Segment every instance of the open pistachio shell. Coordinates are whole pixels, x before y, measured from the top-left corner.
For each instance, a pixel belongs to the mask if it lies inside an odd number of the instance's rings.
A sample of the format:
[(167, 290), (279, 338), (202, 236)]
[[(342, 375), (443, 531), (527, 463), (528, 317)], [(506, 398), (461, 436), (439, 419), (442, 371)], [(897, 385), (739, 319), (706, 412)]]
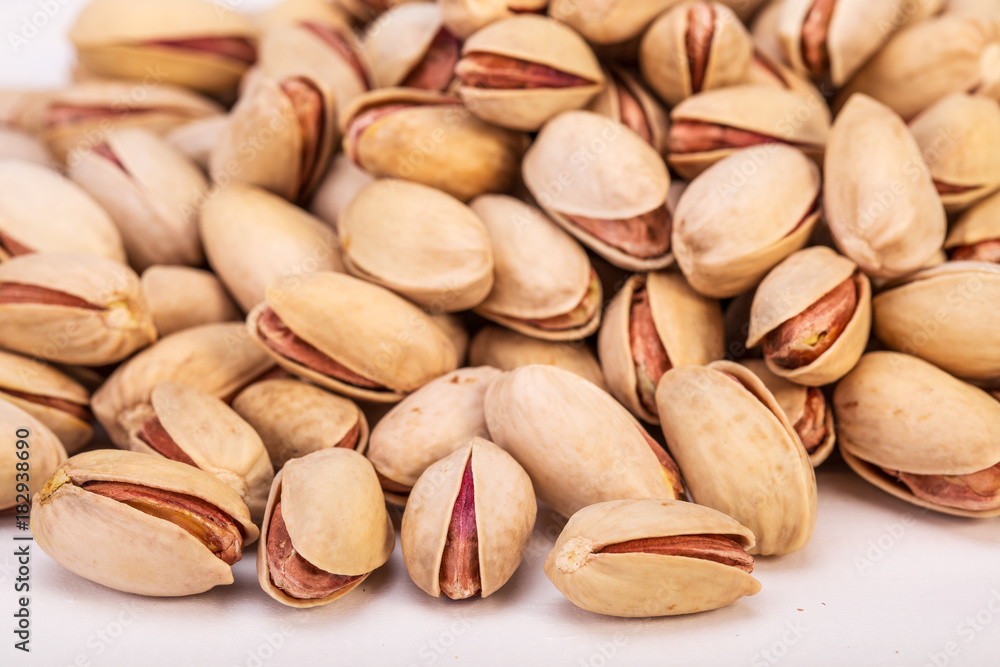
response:
[(0, 161), (13, 160), (33, 163), (41, 166), (52, 167), (55, 163), (53, 158), (45, 144), (41, 140), (26, 132), (16, 129), (0, 125)]
[[(746, 84), (759, 84), (768, 85), (793, 92), (812, 101), (812, 108), (821, 109), (827, 109), (826, 100), (815, 85), (808, 79), (797, 73), (785, 64), (783, 60), (774, 56), (758, 47), (754, 54), (746, 80)], [(772, 3), (776, 6), (781, 3)]]
[(474, 307), (485, 299), (493, 286), (494, 259), (489, 236), (482, 220), (467, 206), (445, 193), (427, 186), (394, 179), (382, 179), (365, 186), (338, 217), (338, 231), (343, 250), (344, 264), (350, 273), (391, 290), (434, 312), (462, 311)]
[(559, 367), (575, 374), (593, 383), (603, 390), (607, 390), (601, 368), (592, 350), (582, 341), (555, 342), (542, 340), (504, 328), (490, 325), (485, 327), (476, 333), (469, 348), (469, 365), (474, 366), (492, 366), (506, 372), (522, 366), (533, 365), (549, 365)]
[(341, 152), (334, 157), (325, 177), (321, 182), (308, 208), (312, 214), (336, 229), (338, 218), (341, 213), (363, 187), (375, 180), (369, 173), (357, 165), (346, 154)]
[(779, 31), (780, 21), (784, 2), (767, 2), (748, 25), (757, 55), (764, 54), (768, 61), (780, 62), (787, 65), (784, 50)]
[(540, 13), (545, 10), (548, 0), (517, 0), (516, 5), (509, 0), (440, 0), (439, 4), (443, 13), (444, 24), (452, 34), (461, 39), (466, 39), (477, 31), (493, 22), (512, 17), (519, 13)]
[(378, 18), (386, 9), (413, 2), (421, 2), (425, 0), (333, 0), (334, 6), (343, 11), (359, 22), (366, 23)]
[(720, 304), (695, 292), (678, 272), (657, 272), (632, 276), (610, 303), (597, 341), (603, 372), (613, 395), (637, 417), (651, 423), (658, 423), (654, 394), (659, 379), (670, 367), (686, 365), (704, 365), (724, 357), (723, 319)]
[(757, 542), (751, 553), (782, 555), (801, 550), (810, 540), (816, 523), (817, 493), (813, 468), (794, 428), (774, 397), (749, 369), (729, 361), (716, 361), (706, 367), (690, 366), (673, 368), (662, 377), (656, 393), (661, 425), (671, 451), (676, 457), (694, 502), (725, 512), (754, 532)]
[(621, 67), (612, 67), (605, 72), (607, 85), (592, 101), (587, 110), (600, 114), (626, 126), (645, 140), (662, 155), (666, 156), (669, 126), (668, 115), (662, 104), (646, 88), (637, 78)]
[(640, 36), (654, 19), (672, 6), (679, 4), (683, 0), (550, 0), (548, 12), (550, 16), (565, 23), (581, 34), (591, 43), (601, 45), (616, 45)]
[(413, 582), (431, 596), (458, 599), (479, 595), (485, 598), (498, 590), (509, 580), (520, 563), (534, 526), (537, 508), (531, 481), (527, 474), (510, 455), (488, 440), (477, 437), (428, 467), (413, 488), (402, 519), (401, 544), (405, 566)]
[(484, 399), (487, 389), (502, 372), (494, 368), (482, 366), (457, 370), (427, 383), (390, 410), (374, 427), (366, 454), (378, 473), (388, 501), (400, 505), (406, 504), (409, 491), (427, 467), (463, 446), (473, 437), (489, 437), (484, 414)]
[(922, 358), (956, 376), (977, 381), (991, 381), (1000, 379), (1000, 323), (995, 305), (1000, 297), (1000, 266), (984, 262), (954, 261), (916, 273), (880, 292), (873, 301), (876, 336), (890, 348)]
[[(33, 414), (11, 401), (8, 394), (0, 389), (0, 426), (7, 435), (0, 450), (0, 462), (2, 466), (0, 481), (4, 484), (0, 493), (0, 511), (5, 512), (12, 510), (21, 515), (28, 514), (27, 498), (41, 489), (43, 484), (66, 459), (66, 451), (59, 439), (44, 423)], [(30, 463), (18, 456), (21, 451), (29, 451)], [(19, 468), (18, 463), (24, 464)]]
[(452, 81), (454, 66), (459, 57), (460, 45), (458, 38), (443, 25), (442, 4), (421, 2), (402, 5), (391, 9), (377, 23), (370, 26), (362, 43), (362, 50), (371, 68), (374, 87), (382, 88), (400, 86), (432, 90), (445, 90)]
[(327, 0), (280, 0), (256, 17), (258, 25), (264, 30), (277, 25), (285, 24), (318, 23), (322, 25), (341, 26), (351, 27), (353, 19), (338, 5)]
[[(347, 449), (332, 447), (289, 461), (275, 477), (268, 500), (257, 558), (257, 575), (262, 589), (275, 600), (292, 607), (305, 608), (328, 604), (352, 591), (366, 579), (369, 574), (387, 561), (395, 546), (395, 531), (386, 509), (374, 470), (362, 455)], [(317, 584), (321, 574), (338, 575), (340, 587), (335, 590), (308, 590), (308, 584)], [(283, 531), (273, 526), (275, 508), (280, 502)], [(283, 546), (277, 542), (284, 539), (290, 541), (291, 553), (281, 554)], [(281, 559), (292, 563), (284, 562), (281, 576), (273, 569)], [(305, 598), (292, 592), (311, 595)], [(302, 573), (301, 580), (293, 575)]]
[(630, 498), (676, 498), (683, 495), (680, 477), (672, 460), (663, 448), (652, 440), (635, 418), (607, 393), (576, 375), (553, 366), (534, 365), (520, 367), (497, 378), (487, 392), (485, 403), (486, 423), (493, 440), (515, 458), (530, 475), (539, 498), (558, 513), (569, 516), (582, 507), (607, 500)]
[(4, 161), (0, 162), (0, 181), (4, 186), (0, 191), (0, 261), (19, 255), (34, 252), (66, 252), (95, 254), (120, 263), (125, 263), (125, 253), (120, 233), (109, 216), (83, 189), (51, 169), (22, 161)]
[(200, 215), (200, 229), (205, 251), (212, 268), (243, 310), (248, 311), (264, 300), (267, 287), (282, 276), (319, 271), (344, 271), (339, 244), (333, 231), (330, 227), (280, 198), (257, 188), (235, 184), (218, 190), (205, 204)]
[(168, 144), (192, 161), (203, 171), (207, 172), (209, 168), (210, 155), (228, 123), (228, 117), (222, 114), (201, 119), (195, 120), (179, 126), (166, 133), (164, 137)]
[(969, 209), (957, 220), (950, 230), (944, 245), (951, 259), (989, 261), (1000, 264), (1000, 194), (995, 194)]
[(524, 334), (548, 340), (574, 340), (587, 337), (598, 329), (601, 317), (602, 291), (600, 282), (584, 250), (573, 238), (535, 208), (509, 196), (483, 195), (469, 205), (487, 227), (495, 260), (495, 280), (488, 297), (477, 307), (476, 312), (489, 319)]
[[(754, 559), (741, 553), (755, 544), (753, 533), (730, 517), (706, 507), (673, 500), (644, 499), (602, 502), (582, 509), (572, 516), (561, 533), (544, 564), (545, 573), (552, 582), (573, 604), (591, 612), (620, 617), (644, 617), (689, 614), (719, 608), (760, 591), (761, 585), (750, 573)], [(699, 552), (699, 544), (723, 542), (730, 553)]]
[(164, 336), (186, 329), (206, 324), (242, 320), (240, 311), (217, 277), (210, 272), (183, 266), (151, 266), (142, 273), (141, 280), (142, 290), (150, 309), (154, 323), (160, 336)]
[[(230, 563), (240, 560), (242, 547), (255, 541), (260, 534), (239, 494), (210, 474), (188, 465), (137, 452), (98, 450), (76, 455), (61, 465), (33, 500), (31, 529), (36, 542), (54, 561), (79, 576), (114, 589), (147, 596), (180, 596), (201, 593), (215, 586), (234, 583)], [(221, 530), (228, 523), (227, 536), (238, 543), (228, 563), (214, 551), (223, 545), (206, 543), (204, 532)], [(135, 505), (97, 492), (101, 487), (134, 490), (142, 494)], [(198, 512), (205, 512), (203, 521), (198, 521)]]

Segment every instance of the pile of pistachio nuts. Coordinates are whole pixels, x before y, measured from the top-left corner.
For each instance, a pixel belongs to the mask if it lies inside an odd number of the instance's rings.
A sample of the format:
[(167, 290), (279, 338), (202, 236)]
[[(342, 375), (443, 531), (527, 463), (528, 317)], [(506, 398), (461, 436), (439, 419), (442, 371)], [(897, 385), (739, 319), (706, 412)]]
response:
[(705, 611), (758, 592), (753, 555), (778, 556), (807, 548), (817, 522), (816, 468), (835, 450), (861, 478), (901, 500), (942, 513), (983, 519), (1000, 515), (1000, 10), (996, 0), (439, 0), (285, 0), (255, 16), (206, 0), (91, 0), (70, 29), (78, 63), (63, 90), (0, 90), (0, 509), (28, 514), (34, 539), (53, 560), (81, 577), (121, 591), (153, 596), (193, 595), (233, 581), (232, 565), (256, 539), (258, 584), (269, 597), (293, 608), (325, 605), (350, 592), (390, 558), (398, 536), (409, 578), (430, 596), (457, 599), (492, 595), (512, 577), (532, 536), (539, 502), (568, 519), (543, 566), (550, 581), (576, 606), (605, 615), (644, 617)]

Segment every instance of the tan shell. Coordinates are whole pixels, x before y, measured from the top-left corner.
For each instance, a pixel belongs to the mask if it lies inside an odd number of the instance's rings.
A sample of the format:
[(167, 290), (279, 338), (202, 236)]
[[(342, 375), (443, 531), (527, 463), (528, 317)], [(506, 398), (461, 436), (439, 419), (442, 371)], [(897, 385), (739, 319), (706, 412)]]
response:
[(940, 506), (915, 497), (909, 490), (883, 475), (878, 468), (883, 467), (917, 474), (938, 475), (963, 475), (986, 469), (1000, 461), (1000, 441), (996, 437), (1000, 424), (1000, 403), (984, 391), (956, 379), (925, 361), (896, 352), (874, 352), (864, 356), (854, 370), (838, 384), (834, 397), (841, 452), (852, 468), (868, 481), (897, 497), (919, 506), (958, 516), (983, 517), (1000, 515), (1000, 510), (970, 511)]
[(582, 507), (607, 500), (630, 498), (676, 498), (673, 482), (660, 464), (637, 420), (608, 394), (576, 375), (552, 366), (532, 365), (510, 371), (496, 380), (487, 392), (485, 403), (487, 426), (494, 442), (510, 453), (530, 474), (538, 497), (558, 513), (569, 516)]
[(687, 2), (675, 6), (658, 17), (650, 26), (643, 36), (640, 48), (639, 62), (644, 78), (667, 104), (673, 106), (697, 92), (744, 83), (747, 77), (753, 52), (753, 46), (749, 33), (731, 10), (718, 2), (701, 3), (709, 6), (715, 14), (709, 51), (706, 55), (704, 82), (699, 90), (694, 90), (687, 42), (690, 25), (690, 12), (693, 2)]
[(415, 1), (420, 2), (425, 0), (333, 0), (333, 5), (338, 9), (343, 11), (351, 16), (356, 20), (363, 23), (371, 21), (375, 19), (386, 9)]
[(61, 305), (10, 302), (0, 304), (0, 346), (14, 352), (62, 363), (89, 365), (104, 365), (119, 361), (156, 340), (157, 335), (148, 306), (141, 291), (139, 277), (128, 267), (98, 255), (66, 253), (44, 253), (18, 256), (0, 264), (0, 284), (11, 283), (52, 290), (79, 298), (99, 308), (91, 309)]
[(994, 194), (967, 210), (955, 223), (950, 229), (944, 245), (945, 249), (952, 249), (958, 246), (975, 244), (987, 240), (1000, 239), (1000, 194)]
[(947, 0), (944, 9), (945, 14), (952, 14), (989, 15), (995, 12), (995, 5), (993, 0)]
[(596, 56), (581, 36), (561, 22), (548, 17), (531, 14), (521, 14), (489, 24), (467, 39), (462, 50), (463, 56), (475, 53), (499, 55), (549, 67), (558, 71), (577, 76), (593, 83), (588, 85), (559, 88), (494, 89), (460, 86), (458, 91), (468, 109), (485, 121), (513, 129), (531, 131), (537, 130), (547, 121), (562, 112), (585, 107), (604, 86), (605, 79)]
[(871, 285), (869, 279), (861, 274), (856, 275), (857, 267), (852, 261), (823, 246), (814, 246), (797, 252), (778, 264), (760, 284), (753, 299), (747, 343), (747, 347), (758, 347), (767, 335), (786, 321), (800, 314), (850, 277), (854, 276), (858, 293), (856, 309), (841, 334), (829, 349), (809, 364), (793, 369), (784, 368), (767, 359), (767, 366), (771, 372), (792, 382), (809, 386), (822, 386), (837, 381), (853, 368), (865, 350), (871, 329)]
[[(350, 449), (335, 448), (322, 450), (288, 462), (276, 476), (269, 495), (257, 556), (258, 582), (268, 595), (285, 605), (301, 608), (325, 605), (345, 595), (359, 586), (369, 574), (387, 561), (395, 546), (395, 531), (386, 509), (374, 470), (364, 457)], [(299, 599), (291, 597), (275, 586), (269, 574), (266, 555), (269, 525), (274, 505), (281, 500), (282, 516), (296, 552), (320, 570), (343, 575), (364, 575), (353, 584), (321, 599)]]
[(353, 448), (363, 454), (368, 444), (369, 427), (364, 414), (354, 402), (300, 381), (292, 379), (275, 379), (254, 383), (239, 394), (233, 401), (232, 408), (257, 431), (267, 450), (275, 470), (280, 470), (289, 460), (302, 457), (316, 451), (337, 446), (353, 428), (358, 428), (357, 442)]
[(956, 376), (977, 381), (990, 381), (1000, 379), (1000, 326), (996, 306), (1000, 297), (1000, 266), (982, 262), (954, 261), (916, 273), (880, 292), (873, 301), (875, 330), (877, 337), (890, 348), (920, 357)]
[(90, 392), (80, 384), (51, 365), (34, 359), (0, 351), (0, 398), (23, 410), (50, 429), (71, 454), (89, 442), (94, 433), (88, 420), (82, 420), (76, 415), (36, 399), (55, 399), (88, 410), (90, 401)]
[(468, 207), (444, 192), (416, 183), (384, 178), (365, 186), (344, 210), (338, 220), (338, 231), (343, 250), (344, 264), (351, 274), (392, 290), (433, 312), (449, 312), (469, 309), (484, 301), (493, 286), (494, 259), (489, 236), (482, 220)]
[[(329, 272), (318, 272), (280, 279), (268, 289), (266, 302), (259, 305), (248, 315), (247, 326), (251, 337), (286, 370), (322, 386), (353, 398), (389, 403), (396, 402), (433, 379), (455, 369), (457, 365), (456, 350), (444, 332), (420, 309), (384, 288), (346, 275)], [(301, 365), (274, 352), (260, 341), (257, 320), (264, 307), (270, 307), (296, 335), (350, 370), (385, 387), (381, 390), (365, 389), (350, 385)]]
[(149, 305), (153, 320), (159, 334), (163, 336), (200, 325), (238, 320), (242, 319), (240, 311), (216, 276), (208, 271), (180, 266), (151, 266), (142, 273), (141, 280), (142, 290)]
[(274, 5), (256, 17), (258, 25), (265, 29), (281, 24), (310, 22), (339, 27), (344, 26), (350, 27), (351, 19), (341, 7), (326, 0), (281, 0)]
[(24, 162), (30, 162), (42, 166), (53, 167), (55, 162), (44, 142), (29, 133), (16, 129), (0, 125), (0, 161), (13, 160)]
[(218, 115), (202, 119), (195, 120), (175, 128), (166, 133), (164, 137), (168, 144), (192, 161), (202, 170), (208, 172), (210, 156), (219, 137), (225, 129), (229, 121), (226, 115)]
[(205, 325), (185, 330), (168, 336), (120, 366), (92, 397), (92, 405), (95, 415), (116, 445), (126, 447), (128, 440), (127, 424), (152, 416), (151, 398), (153, 387), (162, 382), (176, 382), (186, 384), (218, 398), (226, 399), (272, 368), (274, 363), (249, 339), (243, 322)]
[(945, 212), (916, 142), (900, 118), (887, 107), (864, 95), (856, 95), (841, 111), (832, 129), (825, 161), (825, 216), (839, 249), (873, 277), (894, 278), (918, 269), (942, 246), (945, 236)]
[(511, 456), (488, 440), (476, 437), (452, 453), (429, 466), (414, 486), (402, 518), (401, 544), (404, 563), (413, 582), (432, 597), (441, 597), (441, 565), (454, 507), (462, 484), (464, 471), (471, 457), (478, 547), (478, 562), (481, 587), (480, 595), (484, 598), (499, 590), (511, 577), (521, 562), (523, 552), (531, 537), (537, 511), (537, 507), (530, 477)]
[(433, 323), (438, 326), (451, 342), (455, 349), (459, 367), (463, 365), (467, 354), (469, 343), (469, 333), (460, 314), (436, 312), (428, 312)]
[(38, 134), (42, 127), (44, 120), (44, 115), (50, 98), (54, 95), (56, 91), (37, 88), (5, 88), (0, 91), (0, 124), (14, 130), (25, 132), (34, 136)]
[(663, 431), (687, 483), (693, 501), (729, 514), (753, 531), (757, 542), (751, 553), (782, 555), (800, 550), (810, 541), (816, 523), (817, 495), (815, 476), (806, 452), (788, 419), (773, 396), (750, 370), (733, 362), (717, 361), (705, 367), (679, 367), (668, 371), (660, 381), (656, 396)]
[[(411, 488), (428, 467), (466, 444), (473, 437), (489, 437), (484, 411), (484, 398), (489, 386), (502, 374), (498, 369), (483, 366), (457, 370), (430, 382), (393, 407), (374, 427), (366, 454), (380, 475), (397, 484)], [(386, 490), (386, 499), (393, 504), (405, 505), (408, 496)]]
[(200, 229), (206, 255), (214, 271), (245, 312), (264, 300), (267, 287), (281, 277), (318, 271), (344, 271), (339, 246), (334, 232), (325, 224), (278, 197), (257, 188), (235, 184), (215, 191), (203, 207), (200, 219)]
[(774, 265), (806, 244), (819, 217), (816, 206), (821, 186), (820, 170), (799, 150), (780, 144), (744, 149), (720, 161), (689, 185), (678, 204), (674, 222), (672, 244), (678, 264), (693, 288), (703, 294), (717, 298), (735, 296), (755, 286)]
[(761, 585), (752, 575), (738, 568), (699, 558), (638, 553), (593, 553), (606, 546), (639, 539), (688, 535), (723, 535), (748, 548), (755, 544), (753, 533), (730, 517), (706, 507), (674, 500), (645, 499), (603, 502), (581, 509), (566, 524), (544, 564), (545, 573), (559, 591), (580, 608), (605, 615), (627, 617), (669, 616), (707, 611), (731, 604), (740, 598), (760, 591)]
[(383, 88), (403, 85), (404, 80), (425, 57), (433, 41), (443, 26), (442, 6), (437, 3), (420, 2), (405, 4), (389, 9), (378, 22), (370, 25), (362, 41), (361, 50), (370, 66), (374, 88)]
[(683, 0), (550, 0), (548, 11), (550, 16), (569, 25), (593, 44), (604, 45), (619, 44), (640, 36), (656, 17)]
[[(826, 100), (815, 85), (811, 81), (794, 71), (782, 60), (763, 50), (759, 45), (754, 54), (746, 80), (746, 84), (763, 84), (793, 92), (810, 100), (810, 107), (817, 109), (826, 109), (826, 116), (829, 117)], [(780, 3), (773, 3), (769, 6), (779, 7)]]
[(615, 66), (605, 70), (606, 86), (592, 101), (586, 109), (607, 117), (616, 122), (624, 124), (621, 97), (623, 93), (632, 97), (641, 109), (649, 132), (649, 143), (662, 155), (666, 156), (669, 127), (669, 118), (666, 110), (663, 106), (637, 77), (620, 67)]
[[(28, 502), (32, 495), (39, 491), (44, 483), (66, 459), (66, 451), (59, 439), (44, 423), (15, 403), (10, 402), (7, 394), (0, 392), (0, 427), (6, 435), (0, 453), (0, 481), (3, 485), (0, 495), (0, 511), (28, 515)], [(28, 452), (27, 464), (17, 455), (21, 452)], [(28, 443), (19, 447), (18, 442)], [(17, 468), (18, 464), (23, 464), (22, 469)]]
[[(0, 233), (33, 250), (40, 252), (69, 252), (94, 254), (121, 263), (125, 263), (125, 254), (120, 234), (109, 216), (83, 189), (51, 169), (25, 162), (2, 160), (0, 164), (0, 181), (5, 185), (0, 191)], [(10, 257), (0, 247), (0, 261)]]
[(96, 450), (74, 456), (60, 467), (33, 500), (31, 530), (38, 545), (57, 563), (79, 576), (116, 590), (148, 596), (180, 596), (201, 593), (215, 586), (234, 583), (231, 567), (211, 552), (203, 543), (179, 526), (130, 507), (123, 503), (80, 488), (89, 481), (110, 481), (135, 484), (193, 496), (215, 506), (235, 520), (244, 536), (244, 547), (256, 540), (260, 534), (239, 494), (211, 475), (188, 465), (136, 452)]
[(483, 328), (474, 336), (469, 349), (469, 365), (474, 366), (492, 366), (506, 372), (522, 366), (533, 365), (549, 365), (558, 367), (573, 373), (593, 383), (603, 390), (607, 390), (600, 366), (593, 352), (583, 341), (554, 342), (541, 340), (504, 328), (490, 325)]
[(448, 30), (461, 39), (466, 39), (482, 28), (494, 22), (514, 16), (518, 13), (531, 12), (542, 12), (546, 7), (548, 0), (518, 0), (514, 7), (509, 0), (440, 0), (438, 4), (442, 7), (444, 24)]
[(787, 66), (785, 55), (779, 32), (780, 20), (784, 2), (768, 2), (754, 17), (752, 21), (748, 24), (754, 44), (757, 55), (764, 54), (768, 60), (782, 63)]
[(321, 182), (308, 208), (310, 213), (335, 228), (340, 214), (363, 187), (375, 180), (370, 174), (358, 166), (345, 154), (341, 152), (334, 157), (325, 177)]
[(636, 416), (650, 423), (659, 423), (659, 416), (646, 409), (639, 397), (636, 369), (630, 337), (629, 325), (633, 293), (644, 286), (647, 292), (657, 334), (672, 366), (704, 365), (724, 357), (724, 341), (723, 318), (720, 304), (695, 292), (687, 283), (683, 276), (675, 272), (657, 272), (631, 277), (611, 301), (597, 341), (603, 373), (614, 396)]

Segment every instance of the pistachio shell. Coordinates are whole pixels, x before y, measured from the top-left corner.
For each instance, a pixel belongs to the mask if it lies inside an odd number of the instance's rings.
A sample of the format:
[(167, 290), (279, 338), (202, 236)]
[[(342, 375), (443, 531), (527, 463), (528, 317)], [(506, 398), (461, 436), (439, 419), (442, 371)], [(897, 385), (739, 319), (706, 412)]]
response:
[(774, 397), (751, 371), (733, 362), (717, 361), (705, 367), (688, 366), (671, 369), (661, 379), (656, 394), (661, 426), (682, 471), (694, 502), (725, 512), (753, 531), (758, 543), (750, 553), (777, 555), (792, 553), (804, 547), (812, 536), (816, 521), (817, 495), (813, 469), (798, 436)]
[(218, 115), (192, 121), (174, 128), (164, 135), (165, 140), (175, 149), (197, 165), (201, 170), (208, 172), (210, 156), (219, 137), (225, 129), (229, 121), (227, 115)]
[(41, 166), (52, 167), (54, 163), (54, 159), (43, 142), (32, 135), (17, 129), (0, 126), (0, 161), (14, 160), (33, 163)]
[(315, 216), (335, 228), (340, 214), (363, 187), (375, 180), (368, 172), (357, 166), (345, 153), (338, 153), (331, 163), (326, 176), (320, 184), (308, 209)]
[[(363, 39), (362, 50), (371, 67), (374, 87), (381, 88), (406, 85), (405, 80), (424, 59), (443, 27), (442, 5), (435, 3), (419, 2), (401, 5), (387, 11), (379, 22), (370, 26)], [(459, 45), (453, 36), (454, 55), (457, 61)]]
[[(0, 451), (0, 481), (3, 485), (0, 495), (0, 511), (7, 512), (15, 508), (17, 514), (28, 514), (26, 507), (16, 508), (27, 503), (24, 499), (38, 492), (44, 483), (66, 459), (66, 451), (58, 438), (42, 421), (9, 400), (7, 394), (0, 392), (0, 426), (7, 435)], [(31, 460), (26, 470), (21, 470), (16, 466), (23, 461), (18, 456), (19, 451), (29, 451)], [(18, 483), (27, 484), (27, 492), (18, 491)], [(26, 442), (27, 446), (18, 447), (17, 442)], [(18, 475), (27, 471), (27, 478)]]
[(153, 320), (159, 334), (163, 336), (200, 325), (239, 320), (241, 315), (239, 310), (216, 276), (204, 270), (178, 266), (150, 266), (141, 276), (142, 291), (149, 305)]
[(545, 10), (548, 0), (518, 0), (516, 6), (511, 6), (510, 0), (440, 0), (444, 24), (454, 35), (461, 39), (466, 39), (474, 33), (489, 24), (503, 19), (513, 17), (517, 13), (532, 12), (541, 12)]
[(549, 15), (567, 24), (581, 34), (591, 43), (602, 45), (618, 44), (640, 36), (651, 22), (659, 15), (683, 0), (549, 0)]
[(1000, 194), (994, 194), (967, 210), (955, 223), (951, 228), (946, 239), (944, 247), (950, 250), (965, 245), (970, 245), (989, 240), (1000, 239)]
[(387, 9), (393, 7), (413, 2), (421, 2), (425, 0), (333, 0), (334, 6), (346, 12), (356, 20), (363, 23), (371, 21), (375, 19)]
[(784, 49), (779, 32), (780, 21), (783, 10), (784, 2), (767, 2), (755, 16), (752, 21), (748, 24), (755, 47), (756, 55), (764, 55), (768, 61), (779, 62), (787, 66)]
[(463, 366), (469, 344), (469, 333), (464, 323), (462, 318), (459, 314), (436, 312), (429, 312), (432, 321), (446, 336), (454, 346), (459, 366)]
[[(666, 155), (669, 126), (669, 121), (667, 113), (663, 106), (640, 81), (626, 70), (619, 67), (612, 67), (604, 72), (607, 84), (586, 109), (607, 117), (614, 121), (625, 125), (641, 136), (662, 155)], [(633, 115), (637, 110), (641, 115), (638, 126)]]
[[(827, 101), (811, 81), (795, 72), (780, 58), (775, 56), (759, 47), (754, 53), (746, 80), (747, 84), (759, 85), (763, 84), (793, 92), (811, 101), (811, 107), (817, 109), (825, 109), (828, 118)], [(776, 7), (781, 3), (772, 3)]]
[(541, 340), (504, 328), (490, 325), (485, 327), (475, 334), (469, 349), (469, 365), (474, 366), (492, 366), (506, 372), (519, 367), (536, 364), (556, 366), (588, 380), (603, 390), (607, 390), (600, 366), (593, 352), (583, 341), (558, 342)]
[(488, 233), (482, 221), (470, 208), (443, 192), (420, 184), (384, 178), (365, 186), (344, 210), (338, 221), (338, 230), (343, 249), (344, 263), (350, 273), (397, 292), (419, 305), (437, 312), (466, 310), (483, 302), (493, 286), (494, 260)]
[(281, 0), (257, 17), (259, 25), (264, 29), (283, 24), (298, 24), (310, 22), (333, 26), (350, 28), (351, 19), (346, 12), (337, 5), (326, 0)]

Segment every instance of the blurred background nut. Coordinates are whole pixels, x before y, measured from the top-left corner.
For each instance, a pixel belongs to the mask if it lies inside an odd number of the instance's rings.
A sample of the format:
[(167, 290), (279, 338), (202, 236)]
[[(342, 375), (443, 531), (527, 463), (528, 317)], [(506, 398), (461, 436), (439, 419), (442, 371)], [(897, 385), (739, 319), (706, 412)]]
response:
[(477, 331), (469, 347), (469, 366), (488, 366), (507, 371), (523, 366), (536, 364), (556, 366), (580, 376), (607, 391), (601, 369), (596, 357), (588, 345), (582, 341), (555, 342), (542, 340), (501, 327), (489, 325)]
[(1000, 263), (1000, 194), (990, 196), (990, 197), (966, 211), (951, 228), (944, 245), (950, 259), (954, 261), (968, 260)]
[(0, 161), (13, 160), (35, 163), (41, 166), (51, 167), (55, 164), (53, 158), (45, 144), (41, 140), (26, 132), (0, 125)]
[(363, 187), (375, 180), (373, 176), (355, 164), (345, 153), (341, 152), (334, 157), (325, 177), (321, 182), (308, 208), (309, 212), (335, 229), (340, 214)]
[(236, 321), (242, 319), (240, 311), (215, 275), (208, 271), (180, 266), (156, 266), (148, 267), (141, 275), (141, 286), (159, 335), (164, 336), (186, 329), (205, 324)]
[(210, 156), (219, 138), (229, 121), (228, 116), (220, 114), (200, 119), (191, 121), (175, 128), (165, 133), (164, 137), (167, 143), (194, 163), (204, 172), (208, 172)]
[[(43, 487), (44, 483), (66, 459), (67, 452), (59, 439), (42, 421), (10, 400), (9, 395), (4, 391), (0, 391), (0, 425), (7, 435), (0, 451), (0, 480), (3, 484), (3, 489), (0, 493), (0, 511), (7, 512), (15, 509)], [(27, 514), (26, 507), (21, 507), (16, 514)], [(17, 454), (28, 451), (29, 461), (21, 456)], [(28, 444), (18, 447), (20, 441)], [(18, 469), (18, 463), (24, 464)]]
[(419, 2), (424, 0), (333, 0), (333, 5), (346, 13), (359, 22), (366, 23), (375, 19), (381, 15), (384, 11), (390, 8), (416, 1)]
[(461, 45), (459, 40), (443, 23), (443, 4), (422, 2), (402, 5), (388, 10), (378, 23), (370, 25), (362, 43), (362, 50), (371, 69), (374, 87), (382, 88), (397, 86), (430, 90), (445, 90), (452, 81), (454, 67), (459, 58)]
[(640, 36), (651, 22), (661, 13), (680, 2), (680, 0), (646, 0), (639, 2), (632, 0), (550, 0), (549, 15), (558, 20), (564, 22), (582, 35), (591, 43), (601, 45), (619, 44)]
[(644, 85), (640, 80), (625, 69), (616, 66), (605, 70), (606, 86), (592, 101), (587, 110), (603, 115), (626, 126), (650, 144), (662, 155), (666, 155), (669, 125), (667, 113), (663, 106)]
[(509, 0), (441, 0), (437, 3), (441, 6), (444, 24), (450, 32), (460, 39), (466, 39), (480, 29), (491, 23), (523, 13), (543, 13), (549, 0), (518, 0), (514, 3)]

